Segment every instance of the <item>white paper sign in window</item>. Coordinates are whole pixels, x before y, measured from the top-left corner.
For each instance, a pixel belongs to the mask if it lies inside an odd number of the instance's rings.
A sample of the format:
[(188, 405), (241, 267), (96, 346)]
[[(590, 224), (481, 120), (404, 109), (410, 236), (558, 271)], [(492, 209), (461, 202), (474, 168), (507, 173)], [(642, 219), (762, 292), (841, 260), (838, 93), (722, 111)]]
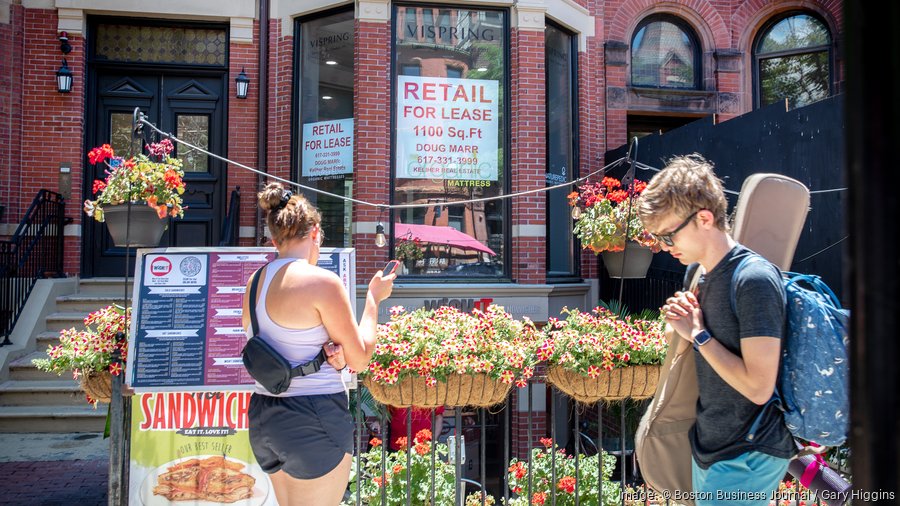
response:
[(302, 146), (302, 176), (307, 177), (316, 177), (340, 174), (348, 174), (353, 172), (353, 118), (307, 123), (303, 125)]
[(499, 82), (494, 80), (462, 79), (434, 77), (398, 76), (397, 109), (396, 178), (498, 181), (498, 97)]

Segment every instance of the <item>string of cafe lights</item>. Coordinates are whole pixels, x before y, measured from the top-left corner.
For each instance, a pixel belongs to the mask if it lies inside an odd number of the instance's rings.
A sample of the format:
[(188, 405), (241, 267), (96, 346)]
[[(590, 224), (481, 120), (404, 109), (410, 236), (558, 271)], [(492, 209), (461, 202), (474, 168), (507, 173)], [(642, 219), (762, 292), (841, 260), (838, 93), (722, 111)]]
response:
[[(595, 170), (584, 176), (556, 185), (490, 197), (440, 202), (431, 202), (423, 204), (396, 204), (374, 203), (325, 191), (267, 173), (221, 156), (179, 138), (172, 133), (163, 131), (150, 122), (137, 107), (134, 112), (134, 120), (133, 124), (135, 135), (139, 134), (143, 125), (146, 125), (155, 132), (178, 143), (231, 165), (239, 167), (259, 175), (278, 181), (290, 186), (337, 199), (375, 208), (380, 210), (424, 208), (433, 207), (437, 205), (459, 205), (509, 199), (521, 196), (545, 192), (578, 184), (621, 164), (631, 161), (634, 167), (646, 171), (659, 172), (661, 169), (631, 159), (631, 146), (625, 157), (618, 158), (599, 169)], [(376, 229), (376, 245), (382, 247), (386, 245), (383, 225), (379, 219)], [(809, 191), (810, 194), (828, 193), (847, 190), (847, 188), (836, 188), (832, 189)], [(576, 205), (572, 210), (572, 219), (579, 219), (581, 210)], [(803, 260), (804, 261), (830, 248), (836, 244), (833, 244)], [(741, 192), (725, 189), (724, 192), (738, 196)]]

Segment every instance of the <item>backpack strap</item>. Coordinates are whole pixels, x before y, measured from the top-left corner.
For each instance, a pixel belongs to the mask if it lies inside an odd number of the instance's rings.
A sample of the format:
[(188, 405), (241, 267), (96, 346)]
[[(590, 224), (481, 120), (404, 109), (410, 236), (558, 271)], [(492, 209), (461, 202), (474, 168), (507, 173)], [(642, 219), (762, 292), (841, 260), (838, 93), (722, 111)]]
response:
[[(249, 311), (253, 336), (259, 336), (259, 326), (256, 311), (256, 300), (258, 291), (259, 279), (264, 268), (269, 266), (271, 261), (253, 273), (251, 278), (249, 307)], [(313, 359), (308, 362), (299, 365), (291, 369), (291, 377), (304, 376), (312, 374), (320, 370), (322, 365), (328, 360), (323, 348)]]
[[(745, 438), (746, 441), (752, 443), (767, 411), (773, 405), (784, 412), (783, 405), (778, 386), (777, 380), (776, 385), (771, 398), (762, 407), (759, 413), (754, 420)], [(740, 272), (746, 265), (763, 260), (761, 256), (755, 253), (751, 253), (740, 261), (732, 276), (730, 290), (730, 305), (733, 314), (737, 317), (736, 304), (737, 280)]]
[(259, 333), (259, 327), (256, 312), (256, 303), (260, 274), (263, 269), (269, 265), (268, 263), (256, 271), (254, 273), (251, 277), (251, 281), (249, 299), (248, 306), (249, 304), (249, 312), (251, 323), (251, 329), (253, 336), (257, 336)]

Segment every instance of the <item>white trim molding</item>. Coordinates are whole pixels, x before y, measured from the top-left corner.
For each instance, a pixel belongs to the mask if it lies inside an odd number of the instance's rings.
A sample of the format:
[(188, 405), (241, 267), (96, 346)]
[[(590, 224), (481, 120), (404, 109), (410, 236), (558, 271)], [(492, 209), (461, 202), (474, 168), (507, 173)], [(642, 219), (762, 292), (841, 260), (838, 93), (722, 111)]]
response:
[(544, 1), (540, 0), (517, 0), (512, 8), (511, 23), (512, 28), (525, 31), (538, 31), (543, 32), (545, 28), (545, 18), (546, 6)]
[(253, 43), (253, 37), (254, 17), (230, 17), (230, 29), (229, 38), (232, 43)]
[(391, 9), (390, 0), (359, 0), (357, 4), (356, 17), (360, 22), (385, 23), (389, 22), (391, 17)]
[(542, 238), (546, 236), (546, 225), (512, 225), (512, 238)]
[(0, 24), (9, 24), (11, 19), (11, 0), (0, 0)]
[(580, 5), (574, 0), (546, 0), (546, 16), (554, 21), (571, 30), (577, 34), (579, 38), (579, 42), (578, 46), (579, 52), (585, 52), (587, 48), (586, 38), (595, 36), (595, 28), (597, 25), (597, 21), (590, 13), (588, 9)]
[[(256, 15), (256, 0), (230, 0), (226, 2), (219, 0), (154, 0), (152, 13), (148, 13), (146, 1), (140, 0), (56, 0), (50, 3), (50, 8), (57, 7), (59, 16), (58, 30), (80, 35), (84, 33), (85, 13), (129, 16), (152, 17), (172, 19), (219, 20), (238, 20), (232, 22), (232, 28), (238, 27), (241, 31), (237, 35), (236, 42), (245, 42), (252, 41), (252, 21)], [(249, 18), (250, 32), (249, 36), (243, 31)], [(32, 0), (31, 4), (42, 4), (45, 2)]]
[(272, 0), (271, 5), (270, 18), (281, 20), (281, 36), (293, 36), (294, 20), (297, 17), (312, 14), (321, 11), (351, 4), (353, 2), (346, 0)]

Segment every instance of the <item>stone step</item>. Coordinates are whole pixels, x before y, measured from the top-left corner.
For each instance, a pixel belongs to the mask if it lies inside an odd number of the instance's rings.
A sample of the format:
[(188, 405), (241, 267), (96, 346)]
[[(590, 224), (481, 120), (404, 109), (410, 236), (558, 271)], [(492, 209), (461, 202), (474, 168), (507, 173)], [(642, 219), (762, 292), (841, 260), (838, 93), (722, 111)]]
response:
[(63, 377), (52, 380), (11, 380), (0, 384), (0, 410), (10, 406), (78, 406), (82, 404), (87, 404), (85, 395), (77, 381)]
[[(112, 278), (93, 278), (79, 279), (78, 294), (95, 294), (116, 296), (120, 297), (124, 296), (123, 277), (116, 277)], [(133, 285), (133, 278), (129, 277), (127, 281), (128, 287), (128, 296), (131, 297)]]
[[(123, 300), (122, 298), (123, 294), (116, 296), (112, 294), (98, 294), (90, 293), (88, 294), (76, 294), (57, 297), (56, 302), (57, 311), (62, 312), (85, 312), (86, 314), (105, 307), (112, 305), (122, 306)], [(127, 304), (131, 305), (131, 294), (129, 293)]]
[(70, 378), (72, 373), (65, 373), (61, 376), (51, 372), (46, 372), (38, 369), (31, 361), (35, 359), (47, 359), (46, 347), (40, 348), (40, 350), (19, 358), (10, 363), (9, 369), (10, 375), (9, 379), (17, 381), (51, 381)]
[(64, 312), (60, 311), (51, 314), (46, 317), (46, 331), (59, 333), (59, 331), (73, 327), (80, 330), (84, 328), (84, 319), (91, 311), (70, 311)]
[(47, 350), (48, 346), (54, 345), (54, 346), (59, 344), (59, 331), (46, 331), (39, 333), (36, 337), (36, 350), (42, 352)]
[(0, 407), (0, 432), (44, 433), (102, 432), (105, 426), (107, 404), (97, 404), (97, 410), (85, 402), (78, 405), (64, 406), (8, 406)]

